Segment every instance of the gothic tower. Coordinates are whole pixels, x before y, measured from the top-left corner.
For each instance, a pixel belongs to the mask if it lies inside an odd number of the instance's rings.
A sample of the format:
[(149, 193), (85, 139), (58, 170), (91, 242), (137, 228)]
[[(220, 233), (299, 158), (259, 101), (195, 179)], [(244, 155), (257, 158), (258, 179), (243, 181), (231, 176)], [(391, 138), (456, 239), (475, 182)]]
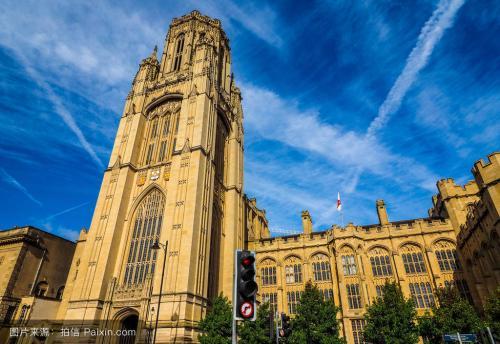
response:
[[(231, 299), (234, 249), (244, 246), (243, 213), (243, 138), (241, 96), (230, 71), (231, 59), (229, 43), (219, 21), (194, 12), (173, 20), (168, 31), (163, 52), (158, 61), (156, 47), (151, 55), (142, 61), (126, 100), (108, 167), (105, 171), (90, 229), (79, 242), (80, 248), (74, 259), (59, 315), (67, 322), (76, 321), (103, 327), (108, 322), (127, 328), (138, 323), (138, 342), (144, 342), (148, 327), (155, 322), (163, 268), (164, 274), (157, 338), (158, 343), (197, 341), (197, 323), (205, 314), (210, 298), (222, 292)], [(156, 240), (168, 244), (166, 263), (163, 267), (164, 251), (150, 249)], [(113, 340), (96, 338), (97, 342)]]

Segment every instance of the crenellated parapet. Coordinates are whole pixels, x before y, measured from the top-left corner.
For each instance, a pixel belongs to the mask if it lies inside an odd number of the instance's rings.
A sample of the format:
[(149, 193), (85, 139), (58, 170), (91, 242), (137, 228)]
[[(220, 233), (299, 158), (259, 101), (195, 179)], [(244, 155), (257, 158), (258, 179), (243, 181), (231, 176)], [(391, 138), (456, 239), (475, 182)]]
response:
[(456, 197), (465, 197), (477, 194), (479, 190), (476, 183), (474, 181), (470, 181), (463, 185), (456, 184), (453, 178), (445, 178), (447, 179), (442, 179), (437, 182), (437, 187), (439, 192), (438, 199), (439, 197), (443, 200)]
[(395, 237), (400, 237), (430, 233), (435, 233), (451, 231), (452, 227), (451, 223), (449, 219), (420, 218), (411, 220), (391, 222), (385, 225), (373, 224), (375, 225), (356, 226), (351, 223), (344, 227), (335, 226), (332, 230), (332, 239), (343, 239), (351, 237), (356, 237), (365, 240), (370, 240)]
[(219, 19), (213, 18), (210, 17), (202, 14), (198, 11), (194, 10), (189, 13), (180, 17), (176, 18), (173, 19), (171, 25), (173, 26), (188, 22), (194, 19), (197, 20), (201, 21), (205, 23), (213, 26), (217, 28), (221, 28), (221, 22)]
[(477, 161), (474, 165), (471, 171), (474, 177), (479, 188), (487, 187), (490, 185), (498, 183), (500, 179), (500, 152), (495, 152), (487, 156), (486, 162), (482, 159)]
[(263, 238), (261, 240), (255, 241), (255, 249), (259, 252), (279, 250), (292, 250), (296, 247), (311, 247), (315, 246), (319, 247), (327, 244), (331, 238), (330, 234), (330, 230), (326, 231), (320, 231), (309, 234), (302, 233), (298, 234), (284, 236)]

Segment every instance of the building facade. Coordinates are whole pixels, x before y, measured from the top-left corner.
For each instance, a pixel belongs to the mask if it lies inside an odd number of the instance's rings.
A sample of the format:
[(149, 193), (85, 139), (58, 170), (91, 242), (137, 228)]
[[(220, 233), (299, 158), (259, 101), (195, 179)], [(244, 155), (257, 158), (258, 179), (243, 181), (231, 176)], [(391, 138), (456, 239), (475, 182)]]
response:
[(348, 343), (362, 344), (363, 317), (365, 310), (381, 292), (386, 281), (396, 281), (400, 286), (405, 296), (414, 300), (418, 315), (422, 315), (435, 304), (435, 289), (452, 285), (481, 312), (485, 301), (500, 285), (500, 224), (500, 152), (489, 155), (487, 162), (481, 160), (475, 163), (472, 172), (475, 179), (462, 186), (455, 183), (453, 179), (444, 179), (437, 182), (438, 194), (432, 198), (434, 207), (429, 210), (429, 217), (402, 221), (390, 222), (384, 200), (377, 200), (375, 206), (380, 223), (367, 226), (356, 226), (351, 223), (344, 227), (332, 226), (329, 230), (318, 232), (312, 230), (312, 220), (308, 211), (302, 211), (303, 234), (278, 237), (270, 237), (265, 211), (259, 210), (254, 200), (247, 209), (248, 248), (256, 251), (257, 257), (259, 293), (261, 300), (269, 302), (273, 310), (293, 315), (307, 281), (312, 281), (320, 290), (325, 298), (332, 299), (340, 309), (338, 316)]
[[(243, 193), (243, 139), (241, 97), (232, 77), (229, 42), (219, 21), (194, 12), (172, 21), (166, 37), (163, 51), (158, 59), (156, 47), (150, 56), (142, 61), (126, 100), (109, 163), (104, 175), (93, 218), (80, 254), (75, 255), (74, 261), (79, 263), (78, 274), (67, 288), (60, 311), (64, 323), (83, 321), (91, 327), (113, 326), (138, 329), (137, 341), (144, 341), (156, 319), (159, 295), (161, 299), (157, 336), (157, 342), (190, 342), (198, 340), (197, 322), (205, 315), (209, 300), (221, 292), (231, 296), (234, 250), (245, 245), (243, 221), (244, 202)], [(153, 250), (152, 245), (157, 241), (163, 245), (168, 242), (168, 249)], [(162, 285), (161, 274), (159, 268), (166, 272)], [(163, 267), (164, 252), (168, 255)]]
[[(491, 154), (487, 163), (477, 162), (472, 171), (476, 180), (460, 187), (452, 179), (441, 180), (428, 217), (390, 222), (383, 199), (375, 202), (379, 223), (367, 226), (358, 226), (351, 223), (344, 227), (334, 226), (325, 231), (314, 231), (311, 213), (302, 211), (303, 232), (297, 235), (271, 237), (265, 211), (258, 208), (256, 200), (243, 195), (243, 116), (240, 93), (231, 74), (231, 57), (229, 43), (219, 21), (194, 11), (171, 22), (160, 57), (156, 49), (142, 61), (126, 100), (108, 166), (105, 171), (90, 228), (80, 233), (71, 264), (60, 271), (65, 287), (53, 320), (57, 325), (136, 330), (136, 337), (126, 339), (128, 343), (144, 343), (150, 340), (154, 324), (158, 321), (157, 343), (182, 343), (197, 342), (199, 321), (205, 316), (212, 298), (221, 293), (232, 298), (234, 250), (241, 247), (256, 251), (260, 301), (269, 301), (273, 310), (293, 315), (296, 311), (305, 283), (310, 280), (318, 286), (325, 298), (332, 299), (341, 309), (338, 318), (348, 343), (362, 343), (365, 309), (381, 292), (381, 287), (387, 280), (399, 282), (405, 295), (414, 299), (419, 315), (435, 304), (434, 290), (439, 287), (453, 284), (480, 309), (487, 295), (499, 284), (499, 259), (498, 254), (500, 153)], [(120, 343), (117, 337), (81, 337), (63, 338), (55, 336), (53, 342)], [(19, 307), (13, 311), (21, 318)], [(160, 249), (152, 249), (157, 241)]]
[[(54, 319), (64, 293), (67, 276), (75, 249), (75, 243), (31, 226), (26, 227), (18, 227), (0, 231), (0, 323), (3, 329), (0, 330), (0, 341), (5, 343), (9, 333), (4, 330), (15, 321), (16, 323), (39, 317), (50, 319)], [(36, 311), (34, 305), (37, 304)]]
[(481, 160), (475, 163), (472, 169), (478, 191), (476, 200), (467, 206), (467, 214), (464, 222), (460, 224), (457, 242), (458, 248), (462, 255), (469, 284), (474, 287), (477, 297), (475, 301), (479, 308), (483, 308), (487, 299), (500, 285), (500, 182), (500, 153), (489, 155), (487, 162)]

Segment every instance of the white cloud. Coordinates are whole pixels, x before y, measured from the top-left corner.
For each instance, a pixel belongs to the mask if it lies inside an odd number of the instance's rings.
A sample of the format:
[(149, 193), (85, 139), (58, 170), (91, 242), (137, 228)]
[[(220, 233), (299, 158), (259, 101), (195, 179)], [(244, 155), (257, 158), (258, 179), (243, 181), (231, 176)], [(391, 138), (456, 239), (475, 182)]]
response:
[(121, 6), (115, 6), (104, 2), (86, 3), (88, 2), (36, 1), (17, 2), (8, 0), (0, 3), (0, 20), (3, 24), (0, 28), (0, 44), (22, 54), (32, 65), (35, 70), (42, 71), (47, 82), (53, 83), (91, 99), (98, 104), (117, 111), (121, 110), (126, 92), (141, 60), (149, 54), (155, 44), (162, 42), (166, 29), (162, 22), (152, 22), (139, 11)]
[(101, 170), (105, 166), (97, 155), (94, 149), (87, 139), (78, 125), (74, 117), (67, 109), (58, 95), (54, 92), (52, 88), (34, 68), (33, 68), (28, 60), (17, 51), (17, 57), (23, 64), (28, 75), (45, 91), (48, 98), (54, 106), (54, 110), (73, 133), (75, 134), (83, 149), (87, 152)]
[[(315, 154), (323, 158), (329, 164), (348, 179), (341, 189), (351, 192), (355, 189), (359, 176), (356, 171), (365, 170), (384, 179), (392, 179), (404, 184), (409, 180), (423, 188), (434, 190), (434, 183), (437, 177), (424, 166), (409, 158), (393, 153), (374, 138), (351, 131), (346, 131), (342, 127), (329, 124), (321, 121), (319, 112), (313, 109), (302, 109), (296, 101), (283, 99), (271, 91), (247, 84), (243, 84), (242, 88), (245, 110), (245, 124), (250, 130), (264, 138), (281, 142), (299, 150)], [(335, 117), (332, 115), (324, 117)]]
[(404, 97), (409, 89), (415, 81), (420, 71), (426, 66), (435, 47), (442, 37), (445, 30), (453, 25), (455, 15), (464, 3), (464, 0), (440, 0), (435, 11), (422, 28), (416, 44), (407, 59), (405, 66), (392, 87), (383, 103), (380, 107), (377, 116), (371, 123), (367, 131), (367, 137), (375, 136), (386, 124), (389, 120), (391, 115), (398, 111)]
[(3, 181), (11, 185), (20, 191), (25, 195), (32, 201), (38, 205), (42, 207), (42, 203), (31, 194), (28, 189), (12, 176), (6, 172), (2, 167), (0, 170), (2, 177)]

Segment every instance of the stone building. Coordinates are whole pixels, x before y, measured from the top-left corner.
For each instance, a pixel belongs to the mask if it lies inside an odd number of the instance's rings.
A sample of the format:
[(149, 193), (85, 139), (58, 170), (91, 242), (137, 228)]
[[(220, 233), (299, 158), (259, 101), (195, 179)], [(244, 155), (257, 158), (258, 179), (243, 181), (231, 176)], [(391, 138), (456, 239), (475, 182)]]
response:
[[(48, 319), (55, 319), (60, 302), (64, 293), (67, 275), (70, 267), (75, 249), (75, 243), (31, 226), (26, 227), (17, 227), (0, 231), (0, 323), (8, 327), (15, 319), (16, 323), (29, 319), (43, 318)], [(0, 330), (0, 342), (6, 339), (4, 331)]]
[[(105, 171), (92, 222), (81, 251), (76, 254), (74, 260), (79, 262), (78, 274), (67, 287), (59, 313), (65, 324), (80, 320), (92, 326), (112, 326), (139, 330), (137, 340), (144, 341), (156, 319), (160, 290), (162, 294), (159, 315), (158, 342), (189, 342), (198, 339), (197, 323), (206, 313), (209, 299), (220, 293), (231, 296), (234, 250), (245, 246), (243, 214), (243, 136), (241, 96), (231, 73), (231, 53), (228, 40), (219, 21), (194, 12), (172, 21), (159, 60), (156, 47), (152, 54), (141, 62), (124, 106), (108, 167)], [(162, 266), (165, 250), (152, 250), (151, 246), (158, 240), (160, 244), (168, 243), (166, 266)], [(163, 287), (160, 280), (162, 268), (166, 272)]]
[[(234, 251), (239, 247), (256, 251), (260, 301), (269, 301), (275, 311), (294, 314), (305, 283), (310, 280), (317, 284), (325, 298), (332, 298), (341, 309), (338, 317), (348, 343), (361, 343), (365, 308), (379, 295), (386, 280), (399, 282), (406, 296), (414, 299), (420, 315), (435, 302), (434, 289), (452, 283), (480, 309), (488, 293), (498, 285), (499, 153), (491, 154), (488, 163), (477, 162), (473, 170), (476, 181), (459, 187), (451, 179), (441, 180), (428, 217), (390, 222), (383, 199), (375, 202), (379, 223), (366, 226), (358, 226), (351, 223), (344, 227), (334, 226), (325, 231), (314, 231), (312, 218), (308, 211), (302, 211), (303, 233), (295, 235), (271, 237), (265, 211), (257, 207), (257, 201), (243, 195), (243, 115), (240, 92), (231, 73), (231, 52), (228, 40), (219, 21), (194, 11), (171, 22), (160, 58), (156, 49), (141, 62), (124, 106), (108, 167), (105, 171), (90, 229), (81, 231), (72, 262), (61, 273), (65, 290), (53, 321), (62, 326), (82, 325), (86, 327), (137, 330), (137, 337), (127, 338), (127, 342), (144, 343), (150, 339), (154, 323), (158, 320), (157, 343), (197, 342), (199, 321), (205, 316), (212, 298), (221, 292), (232, 299)], [(53, 338), (54, 342), (76, 341), (118, 343), (120, 338), (89, 337)], [(155, 242), (169, 247), (152, 250)]]
[(375, 203), (379, 224), (364, 226), (356, 226), (351, 223), (344, 227), (333, 226), (325, 231), (312, 231), (312, 218), (307, 210), (302, 212), (303, 233), (280, 237), (270, 237), (265, 212), (257, 208), (255, 200), (247, 209), (248, 247), (257, 253), (259, 293), (262, 301), (268, 301), (274, 310), (293, 315), (305, 283), (310, 280), (317, 285), (325, 298), (331, 298), (342, 309), (338, 316), (348, 343), (362, 343), (361, 335), (364, 324), (363, 316), (365, 309), (381, 292), (381, 287), (386, 280), (395, 281), (400, 285), (405, 296), (414, 299), (418, 315), (423, 315), (435, 302), (434, 292), (436, 288), (452, 285), (481, 312), (485, 301), (500, 284), (499, 214), (500, 210), (500, 152), (490, 154), (486, 163), (481, 160), (475, 163), (472, 172), (476, 179), (463, 186), (456, 185), (452, 178), (437, 181), (438, 194), (433, 197), (433, 206), (427, 218), (390, 222), (383, 199)]
[(449, 219), (439, 219), (427, 218), (393, 222), (389, 222), (383, 201), (379, 199), (376, 203), (380, 223), (368, 226), (356, 226), (351, 223), (344, 227), (334, 226), (326, 231), (312, 231), (311, 217), (307, 211), (302, 213), (303, 223), (303, 234), (280, 237), (264, 237), (249, 242), (249, 247), (257, 252), (258, 277), (259, 291), (263, 301), (269, 301), (273, 309), (293, 316), (305, 283), (310, 280), (317, 285), (325, 298), (333, 298), (335, 304), (341, 307), (341, 311), (338, 315), (343, 325), (344, 334), (349, 343), (361, 343), (360, 336), (364, 324), (363, 317), (366, 308), (381, 292), (381, 288), (387, 280), (399, 282), (406, 297), (414, 298), (420, 316), (435, 303), (433, 289), (451, 283), (456, 283), (465, 295), (469, 296), (467, 284), (456, 253), (456, 235)]
[(473, 288), (477, 296), (475, 300), (477, 305), (482, 308), (486, 300), (500, 285), (500, 192), (500, 152), (489, 155), (487, 163), (482, 160), (475, 163), (472, 169), (478, 191), (475, 198), (471, 198), (472, 202), (467, 205), (467, 214), (464, 222), (460, 224), (457, 242), (458, 248), (462, 255), (469, 283)]

